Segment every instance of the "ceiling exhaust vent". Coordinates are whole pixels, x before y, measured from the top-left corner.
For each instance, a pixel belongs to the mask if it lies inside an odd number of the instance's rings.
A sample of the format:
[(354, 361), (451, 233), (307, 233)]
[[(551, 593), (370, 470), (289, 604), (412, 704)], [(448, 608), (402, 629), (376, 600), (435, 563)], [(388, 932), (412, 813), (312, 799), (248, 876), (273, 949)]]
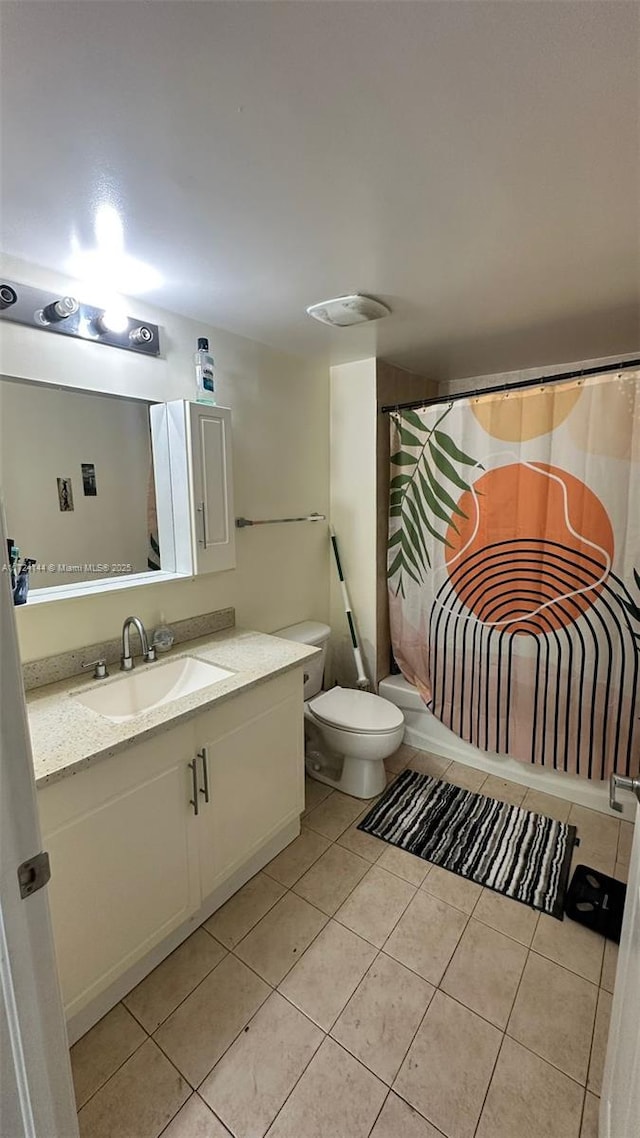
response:
[(374, 298), (359, 294), (355, 294), (331, 299), (310, 306), (306, 310), (311, 317), (331, 326), (344, 327), (380, 319), (390, 314), (391, 310), (386, 305)]

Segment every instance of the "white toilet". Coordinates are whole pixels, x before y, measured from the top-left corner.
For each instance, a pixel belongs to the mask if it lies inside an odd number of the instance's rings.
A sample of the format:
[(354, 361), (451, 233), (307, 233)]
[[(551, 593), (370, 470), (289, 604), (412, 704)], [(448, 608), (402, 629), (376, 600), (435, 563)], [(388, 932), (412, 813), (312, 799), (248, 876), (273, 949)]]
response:
[(367, 799), (379, 794), (386, 786), (384, 760), (400, 746), (404, 733), (404, 718), (400, 709), (381, 697), (367, 692), (338, 687), (322, 692), (322, 686), (327, 642), (332, 630), (325, 624), (307, 621), (280, 629), (274, 634), (280, 637), (321, 648), (323, 653), (307, 663), (304, 689), (305, 707), (305, 763), (307, 772), (311, 777), (356, 797)]

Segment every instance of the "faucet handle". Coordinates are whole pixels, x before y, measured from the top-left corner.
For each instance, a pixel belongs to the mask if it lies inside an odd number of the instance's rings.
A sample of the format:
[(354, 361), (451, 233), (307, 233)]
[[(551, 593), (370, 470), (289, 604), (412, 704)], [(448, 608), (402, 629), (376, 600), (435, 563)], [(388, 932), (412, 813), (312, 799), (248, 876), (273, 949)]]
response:
[(80, 666), (84, 669), (94, 667), (93, 678), (99, 679), (103, 678), (107, 678), (109, 674), (107, 668), (107, 663), (105, 658), (99, 658), (98, 659), (90, 662), (83, 662)]
[(147, 663), (156, 661), (157, 655), (156, 646), (150, 645), (147, 651), (144, 655), (144, 662)]

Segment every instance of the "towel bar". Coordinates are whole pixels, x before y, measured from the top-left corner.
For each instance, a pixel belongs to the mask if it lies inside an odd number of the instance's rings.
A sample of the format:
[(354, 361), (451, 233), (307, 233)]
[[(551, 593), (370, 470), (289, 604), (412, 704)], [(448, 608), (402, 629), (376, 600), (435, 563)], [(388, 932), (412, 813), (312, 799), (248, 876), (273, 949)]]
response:
[(295, 522), (313, 522), (322, 520), (326, 521), (326, 515), (315, 513), (309, 515), (298, 517), (282, 518), (259, 520), (252, 520), (242, 517), (235, 518), (235, 523), (237, 528), (243, 528), (253, 526), (276, 524), (281, 524)]

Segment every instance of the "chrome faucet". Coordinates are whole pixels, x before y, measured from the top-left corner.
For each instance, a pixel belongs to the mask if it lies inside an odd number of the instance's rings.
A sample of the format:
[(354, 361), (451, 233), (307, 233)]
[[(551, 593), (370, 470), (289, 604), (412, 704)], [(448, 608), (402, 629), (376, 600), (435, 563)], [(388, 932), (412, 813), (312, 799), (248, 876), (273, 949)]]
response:
[(120, 670), (128, 671), (134, 668), (134, 661), (131, 654), (130, 641), (130, 632), (131, 624), (135, 626), (139, 634), (144, 662), (152, 662), (156, 660), (156, 651), (155, 647), (149, 645), (147, 634), (142, 621), (137, 617), (133, 616), (129, 616), (124, 621), (122, 633), (122, 651), (120, 663)]

